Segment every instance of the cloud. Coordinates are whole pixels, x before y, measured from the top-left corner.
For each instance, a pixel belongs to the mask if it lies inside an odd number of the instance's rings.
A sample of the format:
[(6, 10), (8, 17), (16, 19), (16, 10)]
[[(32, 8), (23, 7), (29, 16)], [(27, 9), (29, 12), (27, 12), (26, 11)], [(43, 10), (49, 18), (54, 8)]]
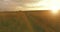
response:
[(15, 8), (21, 4), (15, 1), (9, 0), (0, 0), (0, 11), (10, 11), (15, 10), (17, 9)]
[[(33, 8), (32, 3), (35, 4), (36, 2), (36, 5), (38, 1), (39, 2), (43, 0), (0, 0), (0, 11), (14, 11), (23, 10), (29, 8), (28, 6), (24, 5), (27, 4), (31, 5), (30, 9), (31, 8)], [(38, 7), (39, 8), (38, 4), (36, 7)], [(34, 7), (35, 7), (35, 6), (34, 5)]]
[(24, 5), (28, 3), (29, 4), (34, 3), (40, 1), (38, 0), (0, 0), (0, 11), (13, 11), (22, 9), (26, 8), (26, 5)]

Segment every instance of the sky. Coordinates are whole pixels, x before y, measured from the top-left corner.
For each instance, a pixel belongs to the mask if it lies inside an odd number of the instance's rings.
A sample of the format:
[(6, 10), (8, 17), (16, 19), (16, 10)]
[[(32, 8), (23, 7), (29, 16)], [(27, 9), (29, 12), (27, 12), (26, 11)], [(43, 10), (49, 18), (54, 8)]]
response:
[[(19, 11), (19, 10), (34, 10), (37, 9), (37, 10), (43, 10), (44, 9), (45, 10), (46, 9), (47, 10), (49, 8), (50, 9), (52, 8), (52, 9), (55, 8), (56, 9), (56, 8), (59, 8), (60, 5), (56, 3), (57, 0), (0, 0), (0, 11)], [(56, 7), (57, 5), (58, 7)], [(59, 2), (58, 2), (59, 3)], [(55, 6), (54, 5), (55, 5)], [(58, 6), (59, 5), (59, 6)], [(51, 7), (52, 6), (52, 7)], [(54, 7), (53, 7), (54, 6)]]
[(0, 10), (3, 11), (10, 11), (14, 10), (15, 11), (17, 6), (20, 6), (20, 2), (18, 2), (19, 0), (18, 1), (14, 0), (0, 0)]
[[(28, 10), (32, 8), (39, 8), (39, 6), (38, 5), (36, 5), (37, 4), (37, 2), (42, 1), (42, 0), (0, 0), (0, 11), (17, 11), (17, 10), (24, 10), (24, 9), (28, 9)], [(33, 3), (34, 5), (32, 5)], [(36, 7), (34, 5), (36, 5)], [(36, 4), (35, 4), (36, 3)], [(30, 5), (30, 6), (29, 6)]]

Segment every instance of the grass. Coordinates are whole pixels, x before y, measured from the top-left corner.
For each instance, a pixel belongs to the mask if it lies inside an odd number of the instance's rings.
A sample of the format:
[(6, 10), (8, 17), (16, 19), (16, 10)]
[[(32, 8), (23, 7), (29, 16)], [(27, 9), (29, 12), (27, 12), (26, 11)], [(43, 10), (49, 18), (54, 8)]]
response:
[[(43, 11), (35, 11), (34, 13), (33, 11), (29, 12), (28, 11), (27, 12), (2, 12), (0, 13), (0, 32), (59, 32), (60, 29), (57, 29), (57, 25), (55, 25), (56, 23), (53, 23), (53, 21), (55, 21), (55, 20), (52, 21), (50, 18), (50, 14), (48, 13), (48, 11), (44, 11), (44, 12)], [(48, 14), (49, 14), (49, 15)], [(59, 25), (58, 26), (59, 26)], [(59, 27), (58, 28), (59, 28)]]

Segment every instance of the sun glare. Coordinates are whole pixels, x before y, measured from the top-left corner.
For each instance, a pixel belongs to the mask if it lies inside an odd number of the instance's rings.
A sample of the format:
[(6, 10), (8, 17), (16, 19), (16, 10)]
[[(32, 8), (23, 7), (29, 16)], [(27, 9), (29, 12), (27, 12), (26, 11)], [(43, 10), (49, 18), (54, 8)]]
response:
[(57, 14), (59, 9), (59, 6), (55, 5), (54, 5), (50, 7), (49, 7), (51, 11), (52, 14)]
[(58, 12), (58, 10), (51, 10), (52, 15), (53, 14), (57, 14)]
[[(45, 9), (45, 10), (51, 10), (51, 11), (53, 14), (57, 14), (59, 9), (60, 9), (60, 0), (43, 0), (43, 1), (40, 1), (36, 3), (31, 4), (31, 3), (26, 3), (25, 6), (28, 7), (28, 8), (25, 8), (25, 12), (26, 10), (31, 10), (32, 9), (32, 10), (44, 10)], [(32, 8), (32, 7), (35, 7), (35, 8)], [(36, 8), (37, 6), (38, 8)], [(41, 6), (43, 6), (41, 7)], [(30, 8), (29, 8), (30, 7)], [(40, 8), (39, 7), (40, 7)]]

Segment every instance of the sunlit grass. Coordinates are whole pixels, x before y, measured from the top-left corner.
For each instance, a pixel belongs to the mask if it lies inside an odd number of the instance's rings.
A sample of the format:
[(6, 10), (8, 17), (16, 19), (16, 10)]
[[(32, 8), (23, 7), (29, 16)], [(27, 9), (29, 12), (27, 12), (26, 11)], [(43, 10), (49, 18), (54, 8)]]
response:
[[(54, 32), (59, 30), (55, 29), (56, 27), (57, 29), (55, 21), (57, 19), (53, 20), (55, 19), (51, 20), (50, 18), (51, 14), (50, 16), (47, 14), (50, 14), (46, 11), (34, 11), (36, 12), (32, 11), (30, 12), (23, 12), (11, 13), (12, 12), (8, 13), (7, 12), (5, 13), (0, 13), (0, 29), (1, 27), (0, 32), (51, 32), (49, 31)], [(53, 24), (53, 22), (54, 22), (54, 23)], [(58, 26), (58, 28), (59, 28), (59, 27)]]

